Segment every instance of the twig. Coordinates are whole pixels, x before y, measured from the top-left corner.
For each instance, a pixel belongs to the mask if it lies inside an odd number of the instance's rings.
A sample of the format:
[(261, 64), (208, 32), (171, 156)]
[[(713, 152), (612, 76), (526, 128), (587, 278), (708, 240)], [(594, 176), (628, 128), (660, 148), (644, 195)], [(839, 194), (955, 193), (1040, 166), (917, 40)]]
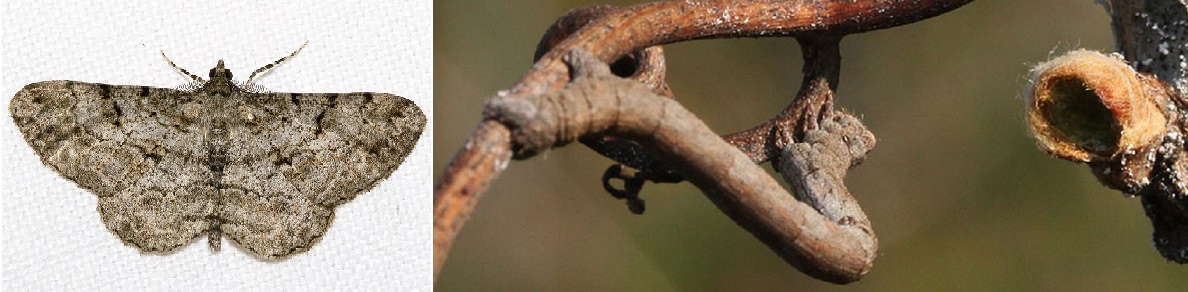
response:
[(511, 157), (510, 133), (506, 127), (494, 121), (483, 121), (475, 130), (447, 167), (446, 174), (435, 188), (434, 202), (434, 255), (435, 279), (437, 273), (444, 264), (447, 256), (452, 247), (454, 238), (469, 217), (482, 194), (507, 166)]
[(1131, 196), (1141, 196), (1144, 208), (1154, 227), (1155, 246), (1166, 258), (1181, 263), (1188, 263), (1188, 179), (1188, 163), (1184, 137), (1188, 130), (1188, 100), (1155, 76), (1136, 72), (1118, 56), (1107, 56), (1097, 52), (1074, 51), (1036, 67), (1028, 97), (1028, 121), (1042, 149), (1059, 158), (1087, 164), (1101, 183)]
[[(832, 101), (840, 59), (836, 45), (845, 34), (902, 25), (937, 15), (967, 4), (971, 0), (868, 1), (690, 1), (649, 3), (618, 9), (603, 6), (573, 11), (554, 26), (538, 48), (539, 61), (516, 85), (487, 101), (484, 120), (446, 170), (445, 177), (435, 190), (435, 278), (458, 231), (484, 187), (502, 170), (501, 164), (510, 156), (520, 160), (579, 139), (602, 153), (628, 153), (614, 159), (639, 161), (638, 165), (673, 171), (700, 188), (724, 212), (799, 269), (815, 277), (837, 283), (853, 282), (869, 271), (878, 245), (867, 219), (840, 181), (846, 169), (858, 163), (873, 144), (873, 137), (855, 120), (833, 110)], [(749, 36), (797, 36), (806, 57), (805, 84), (790, 106), (770, 122), (731, 137), (729, 144), (673, 100), (663, 81), (663, 56), (656, 45), (693, 39)], [(798, 192), (792, 197), (753, 163), (777, 158)]]
[(1188, 8), (1182, 0), (1114, 0), (1110, 8), (1113, 15), (1115, 36), (1122, 55), (1106, 56), (1095, 52), (1075, 51), (1035, 67), (1032, 87), (1026, 95), (1030, 97), (1028, 120), (1041, 147), (1058, 158), (1087, 164), (1100, 182), (1129, 196), (1141, 196), (1143, 207), (1154, 228), (1153, 236), (1156, 249), (1167, 259), (1183, 264), (1188, 262), (1188, 157), (1184, 135), (1188, 134), (1188, 70)]
[(1152, 74), (1176, 88), (1181, 94), (1188, 94), (1188, 41), (1188, 5), (1183, 0), (1110, 0), (1113, 20), (1112, 24), (1118, 49), (1137, 71)]
[(1188, 100), (1166, 84), (1149, 74), (1138, 73), (1120, 59), (1089, 51), (1075, 51), (1038, 66), (1034, 75), (1029, 104), (1028, 119), (1034, 135), (1044, 150), (1059, 158), (1087, 164), (1101, 183), (1131, 196), (1141, 196), (1144, 208), (1154, 227), (1155, 246), (1164, 257), (1179, 263), (1188, 263), (1188, 179), (1188, 153), (1185, 149), (1184, 135), (1188, 133)]
[[(876, 250), (874, 236), (863, 214), (839, 214), (836, 220), (828, 218), (789, 194), (757, 165), (731, 145), (726, 143), (699, 120), (676, 102), (656, 95), (643, 85), (611, 76), (605, 64), (577, 49), (569, 56), (577, 78), (562, 90), (526, 98), (510, 96), (493, 98), (488, 101), (486, 116), (511, 127), (513, 143), (530, 147), (547, 147), (588, 134), (600, 133), (633, 140), (650, 149), (706, 194), (720, 209), (791, 263), (812, 276), (834, 282), (850, 282), (869, 272)], [(816, 167), (811, 172), (838, 173), (827, 165), (807, 161), (802, 165)], [(842, 172), (851, 165), (848, 156), (844, 164), (838, 166)], [(840, 180), (833, 179), (826, 183), (840, 186)], [(842, 217), (850, 217), (849, 221), (841, 225)]]

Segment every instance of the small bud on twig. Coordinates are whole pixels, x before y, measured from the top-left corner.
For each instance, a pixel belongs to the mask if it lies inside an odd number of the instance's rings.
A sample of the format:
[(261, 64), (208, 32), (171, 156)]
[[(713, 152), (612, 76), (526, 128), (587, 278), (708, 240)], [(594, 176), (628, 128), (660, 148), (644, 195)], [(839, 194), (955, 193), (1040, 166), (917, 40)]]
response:
[(1164, 114), (1156, 97), (1149, 94), (1148, 86), (1159, 86), (1153, 78), (1140, 75), (1120, 59), (1092, 51), (1078, 50), (1036, 66), (1033, 71), (1032, 86), (1027, 92), (1028, 104), (1028, 122), (1041, 147), (1059, 158), (1079, 162), (1087, 162), (1108, 160), (1142, 146), (1152, 144), (1166, 131), (1168, 118)]
[(1188, 103), (1178, 92), (1152, 75), (1137, 73), (1119, 57), (1113, 57), (1090, 51), (1078, 50), (1037, 66), (1032, 77), (1032, 87), (1025, 93), (1028, 98), (1028, 121), (1041, 147), (1059, 158), (1088, 164), (1101, 183), (1130, 195), (1142, 197), (1144, 209), (1154, 228), (1153, 236), (1156, 249), (1167, 259), (1180, 263), (1188, 263), (1188, 181), (1184, 178), (1188, 170), (1188, 151), (1185, 147), (1184, 133), (1188, 132), (1188, 122), (1182, 110)]

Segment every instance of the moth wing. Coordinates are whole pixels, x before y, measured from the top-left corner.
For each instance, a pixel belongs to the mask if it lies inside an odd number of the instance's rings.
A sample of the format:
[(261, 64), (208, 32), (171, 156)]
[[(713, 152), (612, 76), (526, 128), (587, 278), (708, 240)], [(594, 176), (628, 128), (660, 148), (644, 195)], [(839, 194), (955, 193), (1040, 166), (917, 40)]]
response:
[(213, 204), (204, 193), (209, 192), (209, 170), (202, 168), (201, 149), (204, 127), (201, 123), (202, 106), (194, 100), (189, 92), (171, 89), (137, 86), (112, 85), (69, 81), (46, 81), (28, 85), (14, 96), (10, 108), (14, 120), (24, 137), (45, 164), (73, 182), (99, 196), (99, 211), (107, 227), (127, 243), (148, 251), (169, 251), (190, 241), (208, 228), (205, 218)]
[(304, 94), (295, 93), (245, 94), (237, 110), (239, 122), (230, 132), (234, 142), (229, 152), (231, 163), (224, 171), (224, 184), (231, 189), (242, 189), (243, 193), (227, 199), (232, 201), (219, 215), (224, 221), (221, 229), (227, 236), (246, 248), (266, 257), (278, 257), (305, 250), (324, 234), (333, 219), (333, 208), (371, 189), (403, 163), (424, 130), (427, 120), (420, 108), (407, 99), (395, 95), (378, 93)]

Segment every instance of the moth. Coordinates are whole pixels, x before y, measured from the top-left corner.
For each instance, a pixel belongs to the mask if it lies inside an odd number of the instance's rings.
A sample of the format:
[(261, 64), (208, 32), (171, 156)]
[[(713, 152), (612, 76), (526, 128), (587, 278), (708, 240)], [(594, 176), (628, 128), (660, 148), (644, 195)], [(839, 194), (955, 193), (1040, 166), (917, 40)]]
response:
[(168, 253), (206, 234), (211, 250), (217, 253), (223, 236), (255, 255), (268, 259), (281, 258), (308, 250), (321, 239), (334, 219), (334, 208), (373, 188), (402, 164), (413, 149), (427, 122), (424, 112), (409, 99), (386, 93), (299, 93), (267, 92), (251, 83), (257, 74), (271, 69), (300, 52), (302, 48), (253, 72), (246, 83), (235, 82), (221, 59), (204, 79), (192, 74), (165, 58), (170, 65), (193, 80), (192, 84), (179, 89), (66, 81), (46, 81), (27, 85), (13, 97), (10, 109), (14, 122), (45, 165), (98, 197), (98, 212), (106, 227), (126, 244), (150, 253)]

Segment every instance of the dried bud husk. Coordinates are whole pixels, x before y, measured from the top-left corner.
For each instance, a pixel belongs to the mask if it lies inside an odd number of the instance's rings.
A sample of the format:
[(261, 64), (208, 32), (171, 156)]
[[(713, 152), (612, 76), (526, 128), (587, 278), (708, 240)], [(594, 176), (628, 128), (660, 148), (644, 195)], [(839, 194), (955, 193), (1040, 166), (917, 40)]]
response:
[(1032, 77), (1032, 86), (1028, 91), (1028, 121), (1041, 147), (1059, 158), (1086, 163), (1102, 184), (1129, 194), (1141, 196), (1144, 209), (1154, 228), (1153, 237), (1156, 249), (1166, 258), (1181, 264), (1188, 263), (1188, 151), (1185, 147), (1184, 133), (1188, 133), (1188, 122), (1182, 110), (1188, 103), (1180, 93), (1152, 75), (1137, 73), (1120, 58), (1087, 51), (1078, 50), (1037, 66)]
[(1148, 78), (1141, 76), (1120, 59), (1091, 51), (1077, 50), (1037, 66), (1033, 71), (1032, 86), (1027, 93), (1028, 103), (1028, 122), (1041, 147), (1051, 154), (1063, 159), (1079, 162), (1106, 161), (1155, 143), (1166, 132), (1168, 120), (1156, 98), (1149, 96), (1146, 83)]

